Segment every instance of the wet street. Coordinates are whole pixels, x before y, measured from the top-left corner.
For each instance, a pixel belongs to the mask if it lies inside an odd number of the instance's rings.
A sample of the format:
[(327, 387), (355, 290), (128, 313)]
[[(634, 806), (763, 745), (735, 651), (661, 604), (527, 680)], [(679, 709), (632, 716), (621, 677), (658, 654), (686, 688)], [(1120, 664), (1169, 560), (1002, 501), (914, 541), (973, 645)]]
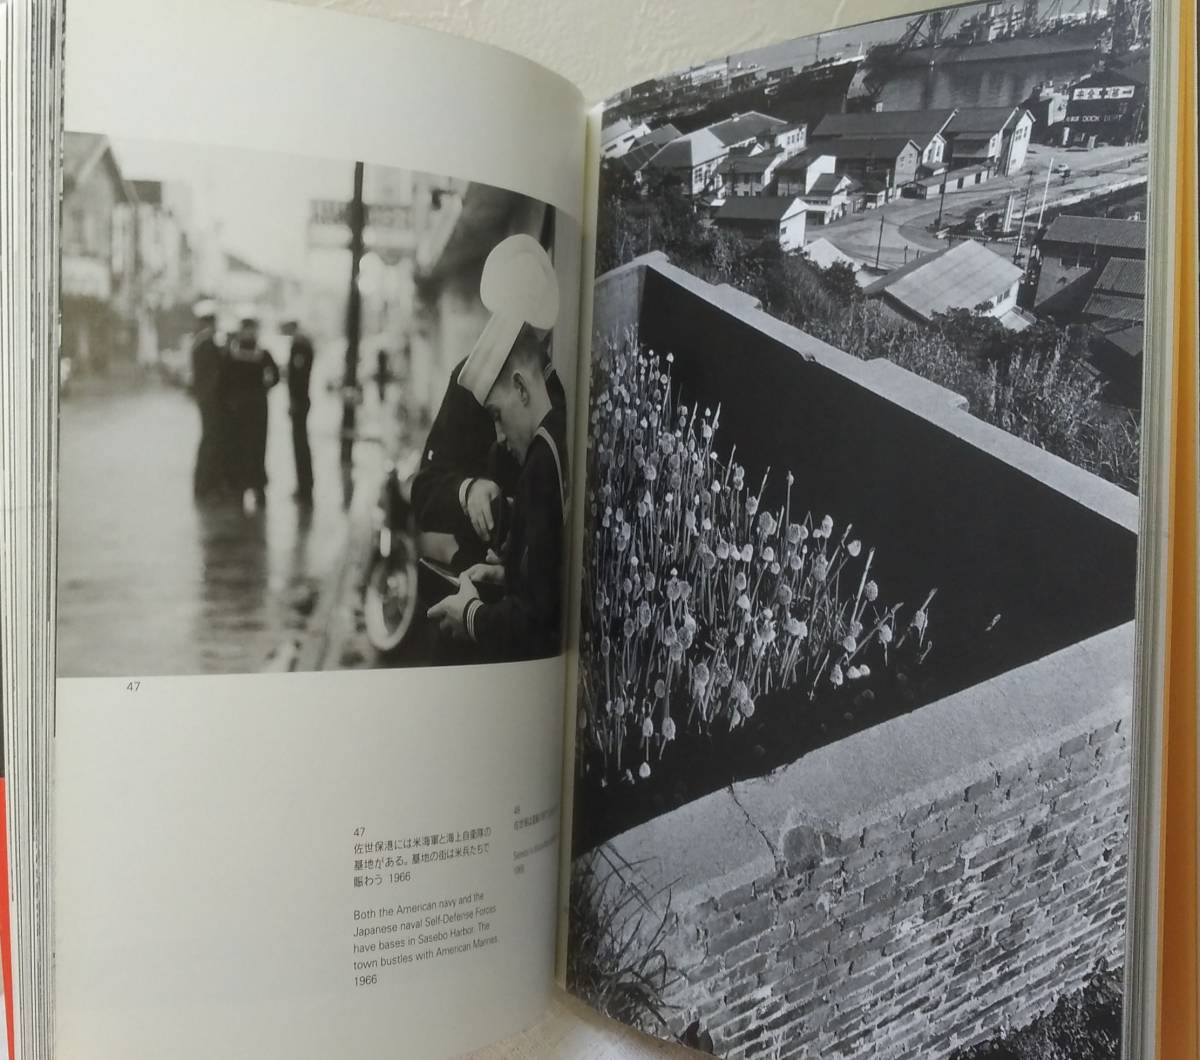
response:
[(374, 500), (382, 467), (380, 435), (387, 418), (372, 387), (360, 411), (353, 475), (343, 475), (339, 460), (340, 401), (336, 395), (313, 388), (309, 427), (315, 477), (314, 502), (310, 509), (294, 503), (295, 476), (286, 388), (278, 385), (270, 394), (266, 507), (247, 516), (235, 500), (198, 504), (192, 498), (192, 475), (199, 430), (198, 411), (186, 391), (158, 383), (132, 385), (87, 381), (62, 399), (60, 445), (58, 668), (59, 676), (125, 676), (245, 672), (292, 668), (319, 631), (323, 600), (341, 568), (352, 520), (363, 518)]

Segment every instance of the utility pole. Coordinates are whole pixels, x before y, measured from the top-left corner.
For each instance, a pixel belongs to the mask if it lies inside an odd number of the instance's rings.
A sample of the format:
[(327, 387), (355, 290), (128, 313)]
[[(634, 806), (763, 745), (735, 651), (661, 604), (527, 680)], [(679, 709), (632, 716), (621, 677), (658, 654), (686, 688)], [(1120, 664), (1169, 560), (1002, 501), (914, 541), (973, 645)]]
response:
[(1047, 170), (1038, 217), (1037, 228), (1041, 227), (1048, 194), (1048, 190), (1050, 179), (1054, 164), (1054, 156), (1051, 156)]
[(875, 262), (875, 268), (879, 269), (883, 233), (884, 229), (884, 220), (883, 207), (880, 207), (880, 227), (877, 245), (877, 252)]
[(343, 381), (343, 406), (341, 430), (341, 463), (345, 468), (352, 464), (356, 422), (358, 381), (357, 376), (361, 330), (361, 294), (359, 288), (359, 272), (364, 249), (365, 209), (363, 201), (363, 178), (364, 166), (361, 161), (355, 163), (353, 193), (349, 211), (351, 270), (346, 319), (346, 348)]
[(1019, 261), (1023, 240), (1024, 229), (1026, 220), (1029, 196), (1032, 182), (1033, 174), (1030, 170), (1027, 181), (1024, 195), (1020, 222), (1018, 230), (1018, 238), (1014, 249), (1013, 262), (1015, 264)]
[(940, 230), (942, 220), (946, 187), (946, 172), (944, 171), (940, 187), (939, 204), (939, 209), (937, 219), (935, 226), (935, 232)]

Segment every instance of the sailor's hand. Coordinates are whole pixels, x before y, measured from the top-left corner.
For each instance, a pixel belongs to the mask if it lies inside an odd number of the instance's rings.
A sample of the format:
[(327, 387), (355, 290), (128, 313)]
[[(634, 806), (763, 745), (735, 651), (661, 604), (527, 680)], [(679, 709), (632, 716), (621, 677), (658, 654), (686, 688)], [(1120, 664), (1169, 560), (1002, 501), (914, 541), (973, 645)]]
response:
[(469, 579), (475, 585), (482, 585), (502, 587), (505, 579), (505, 573), (503, 565), (497, 560), (491, 560), (495, 553), (489, 552), (489, 561), (474, 564), (463, 572), (462, 577)]
[(482, 542), (490, 542), (494, 529), (494, 520), (491, 502), (501, 494), (500, 488), (494, 481), (483, 478), (476, 478), (467, 490), (465, 509), (468, 517), (475, 532)]
[(466, 609), (471, 600), (478, 598), (478, 593), (470, 577), (465, 572), (460, 578), (458, 592), (445, 598), (427, 610), (427, 617), (434, 621), (442, 631), (461, 637), (467, 636), (464, 617)]

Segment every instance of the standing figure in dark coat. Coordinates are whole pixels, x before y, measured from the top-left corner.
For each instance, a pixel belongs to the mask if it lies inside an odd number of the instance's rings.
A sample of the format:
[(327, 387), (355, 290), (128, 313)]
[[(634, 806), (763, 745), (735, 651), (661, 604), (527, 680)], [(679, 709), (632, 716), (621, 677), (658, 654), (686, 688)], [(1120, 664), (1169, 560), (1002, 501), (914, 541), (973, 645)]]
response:
[(211, 300), (201, 300), (193, 309), (196, 321), (195, 333), (191, 350), (192, 392), (200, 413), (201, 433), (196, 457), (193, 480), (193, 493), (198, 500), (223, 493), (227, 485), (223, 463), (224, 447), (221, 401), (221, 383), (226, 354), (216, 338), (216, 306)]
[(287, 382), (297, 485), (294, 496), (299, 504), (308, 504), (312, 502), (313, 480), (312, 463), (307, 426), (307, 418), (310, 407), (310, 383), (314, 354), (312, 343), (306, 335), (299, 330), (297, 320), (285, 320), (280, 329), (291, 341), (287, 370)]
[(225, 413), (228, 418), (230, 475), (235, 488), (245, 504), (247, 491), (252, 491), (255, 503), (260, 507), (265, 501), (265, 488), (267, 481), (265, 458), (268, 419), (267, 391), (279, 381), (280, 371), (270, 352), (258, 344), (258, 319), (251, 315), (243, 315), (237, 336), (229, 345), (227, 369), (223, 388)]

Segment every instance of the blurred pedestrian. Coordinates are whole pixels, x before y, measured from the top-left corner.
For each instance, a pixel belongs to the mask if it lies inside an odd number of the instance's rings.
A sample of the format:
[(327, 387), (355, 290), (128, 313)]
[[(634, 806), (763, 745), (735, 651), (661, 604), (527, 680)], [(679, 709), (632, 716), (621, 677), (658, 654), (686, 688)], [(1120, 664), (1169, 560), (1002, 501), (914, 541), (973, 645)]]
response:
[(194, 305), (195, 328), (191, 352), (191, 389), (200, 414), (201, 432), (196, 457), (193, 480), (193, 492), (197, 499), (211, 498), (223, 492), (227, 485), (223, 457), (225, 444), (222, 434), (224, 424), (221, 412), (221, 382), (227, 356), (216, 335), (216, 304), (205, 298)]
[(296, 490), (293, 497), (301, 504), (310, 504), (312, 500), (313, 482), (312, 464), (307, 425), (307, 419), (310, 408), (310, 384), (314, 353), (312, 342), (300, 329), (296, 318), (284, 320), (281, 326), (282, 333), (291, 339), (287, 370), (287, 380), (293, 449), (296, 471)]
[(280, 373), (274, 358), (258, 341), (259, 323), (256, 311), (247, 309), (242, 312), (238, 332), (228, 347), (228, 363), (223, 382), (224, 411), (228, 421), (229, 447), (227, 456), (230, 477), (245, 507), (252, 507), (248, 495), (252, 494), (254, 506), (261, 507), (265, 501), (266, 474), (265, 459), (268, 420), (267, 393), (279, 380)]

